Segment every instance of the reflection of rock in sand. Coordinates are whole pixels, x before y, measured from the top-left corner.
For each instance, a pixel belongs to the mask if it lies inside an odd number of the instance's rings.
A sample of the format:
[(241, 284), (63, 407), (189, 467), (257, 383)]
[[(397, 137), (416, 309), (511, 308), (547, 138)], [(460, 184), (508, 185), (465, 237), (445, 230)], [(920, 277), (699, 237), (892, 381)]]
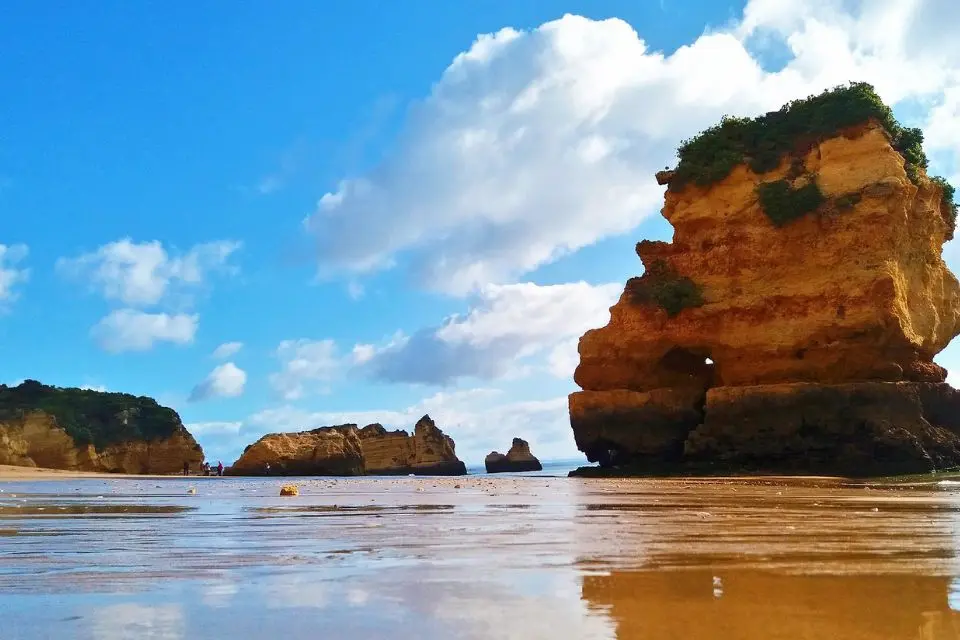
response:
[(898, 640), (960, 640), (960, 613), (951, 610), (948, 603), (949, 578), (901, 575), (813, 576), (781, 575), (748, 570), (726, 569), (655, 572), (615, 571), (607, 575), (585, 575), (581, 595), (592, 609), (605, 612), (616, 622), (618, 639), (736, 640), (741, 639), (786, 640)]

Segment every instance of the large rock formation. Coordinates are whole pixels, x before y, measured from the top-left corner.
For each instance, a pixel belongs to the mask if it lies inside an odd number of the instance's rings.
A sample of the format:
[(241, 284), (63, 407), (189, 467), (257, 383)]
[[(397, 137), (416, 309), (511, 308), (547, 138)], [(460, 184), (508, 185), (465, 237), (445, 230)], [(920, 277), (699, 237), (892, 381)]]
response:
[(228, 470), (229, 475), (361, 475), (364, 470), (364, 462), (360, 439), (355, 425), (340, 425), (342, 426), (325, 427), (298, 433), (279, 433), (267, 434), (246, 448), (241, 456)]
[(268, 434), (246, 448), (241, 456), (228, 471), (231, 475), (379, 475), (415, 474), (420, 475), (462, 475), (466, 473), (465, 464), (456, 457), (454, 441), (440, 430), (429, 416), (425, 415), (416, 424), (412, 436), (403, 430), (389, 431), (379, 424), (370, 424), (358, 430), (356, 423), (320, 428), (305, 432)]
[(513, 438), (511, 447), (506, 455), (493, 451), (485, 457), (485, 466), (487, 473), (539, 471), (543, 469), (540, 462), (531, 452), (528, 442), (520, 438)]
[(184, 427), (175, 411), (159, 405), (150, 398), (80, 389), (50, 387), (28, 379), (15, 388), (0, 384), (0, 464), (102, 472), (167, 474), (181, 472), (185, 461), (195, 468), (203, 459), (202, 449)]
[(944, 383), (946, 372), (932, 360), (960, 331), (960, 287), (942, 259), (942, 245), (952, 237), (956, 215), (951, 186), (926, 176), (919, 131), (900, 128), (868, 85), (854, 85), (788, 106), (757, 120), (728, 120), (681, 147), (678, 169), (657, 175), (668, 186), (663, 214), (675, 229), (672, 243), (643, 241), (636, 246), (646, 273), (629, 281), (605, 328), (588, 331), (581, 339), (575, 380), (583, 390), (570, 395), (571, 422), (578, 447), (601, 466), (652, 472), (741, 471), (835, 472), (854, 475), (922, 471), (960, 464), (960, 394)]
[(416, 423), (412, 436), (402, 430), (388, 431), (379, 424), (368, 425), (359, 431), (364, 454), (366, 473), (374, 475), (407, 474), (413, 473), (419, 475), (463, 475), (467, 473), (464, 463), (456, 457), (454, 441), (439, 429), (429, 415), (425, 415)]

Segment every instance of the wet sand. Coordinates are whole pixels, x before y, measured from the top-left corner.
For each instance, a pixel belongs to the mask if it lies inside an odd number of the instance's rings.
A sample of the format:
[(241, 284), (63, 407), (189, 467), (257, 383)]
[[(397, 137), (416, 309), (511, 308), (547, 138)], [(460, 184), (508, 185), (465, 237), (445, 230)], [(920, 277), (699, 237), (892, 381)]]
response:
[(183, 477), (178, 475), (156, 476), (135, 475), (80, 471), (7, 465), (0, 465), (0, 481), (53, 480), (95, 478), (130, 479), (157, 478), (170, 478)]
[(960, 639), (960, 557), (960, 485), (951, 482), (849, 483), (834, 479), (589, 480), (560, 477), (299, 479), (300, 497), (279, 498), (279, 486), (290, 479), (198, 478), (98, 478), (0, 482), (0, 638), (317, 638), (747, 638)]

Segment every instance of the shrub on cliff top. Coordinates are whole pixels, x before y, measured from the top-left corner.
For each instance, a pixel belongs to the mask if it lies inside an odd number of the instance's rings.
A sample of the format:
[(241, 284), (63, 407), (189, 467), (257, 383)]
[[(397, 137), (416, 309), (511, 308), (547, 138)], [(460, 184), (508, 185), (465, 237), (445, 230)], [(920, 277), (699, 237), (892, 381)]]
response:
[(824, 198), (814, 179), (801, 187), (794, 189), (788, 180), (779, 180), (758, 185), (757, 190), (759, 201), (763, 210), (776, 227), (782, 227), (810, 212), (814, 211), (824, 202)]
[(880, 123), (891, 136), (893, 146), (905, 159), (907, 173), (916, 184), (919, 179), (919, 170), (927, 168), (927, 159), (922, 149), (923, 133), (918, 129), (901, 127), (890, 108), (883, 103), (869, 83), (851, 83), (808, 98), (789, 102), (780, 109), (756, 118), (724, 117), (719, 124), (682, 143), (678, 151), (679, 163), (670, 182), (670, 189), (676, 191), (691, 183), (701, 186), (708, 186), (722, 180), (739, 164), (745, 162), (756, 173), (761, 174), (775, 169), (784, 154), (805, 150), (817, 142), (836, 135), (844, 129), (873, 119)]
[(942, 191), (942, 208), (948, 227), (947, 240), (953, 240), (958, 214), (958, 206), (955, 200), (955, 188), (951, 185), (942, 177), (935, 177), (931, 180), (938, 185)]
[(705, 302), (699, 285), (689, 278), (678, 274), (663, 261), (658, 259), (640, 278), (631, 278), (627, 283), (627, 290), (630, 295), (630, 300), (635, 304), (653, 304), (662, 308), (666, 311), (669, 317), (674, 317), (684, 309), (702, 306)]
[(175, 433), (180, 424), (179, 418), (174, 410), (161, 406), (154, 399), (121, 393), (113, 393), (73, 388), (61, 388), (45, 385), (33, 380), (26, 380), (18, 386), (10, 387), (0, 384), (0, 421), (15, 419), (32, 410), (39, 410), (54, 416), (58, 424), (80, 445), (93, 444), (99, 451), (112, 444), (134, 441), (149, 441), (167, 438)]

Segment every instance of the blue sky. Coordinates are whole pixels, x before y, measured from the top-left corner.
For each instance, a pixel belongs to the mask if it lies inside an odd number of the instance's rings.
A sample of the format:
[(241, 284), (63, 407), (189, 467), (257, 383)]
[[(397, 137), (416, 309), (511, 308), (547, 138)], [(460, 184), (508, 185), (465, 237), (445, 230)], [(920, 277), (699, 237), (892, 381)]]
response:
[[(423, 2), (285, 3), (7, 2), (0, 26), (0, 158), (1, 274), (0, 358), (6, 383), (32, 378), (63, 386), (92, 386), (153, 396), (177, 409), (211, 456), (229, 461), (263, 432), (347, 421), (392, 423), (405, 428), (429, 410), (471, 463), (516, 435), (528, 438), (543, 458), (576, 456), (564, 413), (578, 334), (602, 323), (623, 282), (640, 268), (631, 247), (640, 237), (669, 238), (652, 172), (672, 162), (676, 143), (727, 113), (754, 114), (851, 78), (872, 81), (901, 117), (926, 128), (939, 173), (957, 174), (960, 50), (942, 30), (938, 2), (837, 3), (642, 1)], [(900, 24), (883, 45), (875, 41), (875, 24)]]

